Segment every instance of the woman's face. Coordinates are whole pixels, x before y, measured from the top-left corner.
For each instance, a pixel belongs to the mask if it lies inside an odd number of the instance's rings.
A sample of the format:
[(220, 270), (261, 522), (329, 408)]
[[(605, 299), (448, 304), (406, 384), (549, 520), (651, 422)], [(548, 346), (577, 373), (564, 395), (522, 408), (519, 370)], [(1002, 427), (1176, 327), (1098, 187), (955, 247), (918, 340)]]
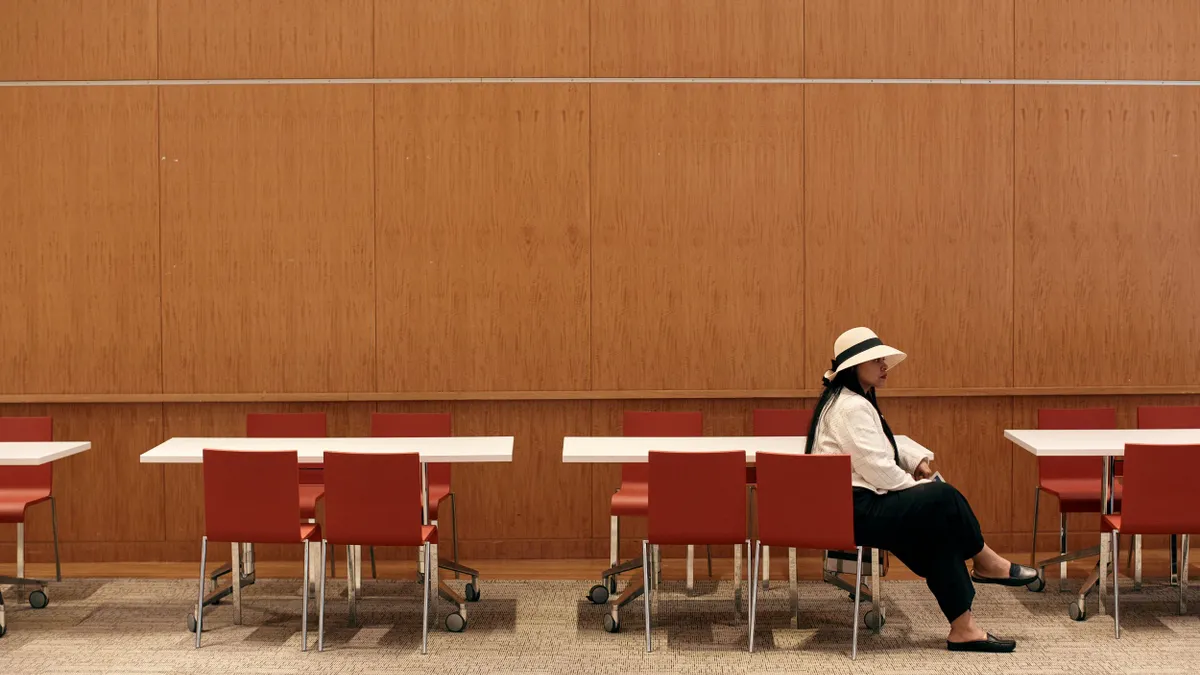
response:
[(864, 391), (885, 386), (887, 378), (888, 368), (883, 357), (872, 361), (866, 362), (857, 366), (857, 373), (859, 380), (863, 387)]

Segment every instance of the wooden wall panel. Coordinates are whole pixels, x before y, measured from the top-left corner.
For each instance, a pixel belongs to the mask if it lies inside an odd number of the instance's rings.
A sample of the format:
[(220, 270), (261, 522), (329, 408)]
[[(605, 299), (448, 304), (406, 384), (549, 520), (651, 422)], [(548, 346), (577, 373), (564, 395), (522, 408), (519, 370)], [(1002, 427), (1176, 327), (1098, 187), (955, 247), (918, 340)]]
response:
[(801, 77), (804, 53), (804, 0), (591, 0), (592, 75), (596, 77)]
[(586, 90), (577, 85), (523, 85), (384, 87), (377, 89), (378, 231), (379, 388), (384, 391), (578, 390), (588, 388), (589, 303), (588, 106)]
[(168, 392), (325, 392), (370, 391), (374, 389), (374, 273), (372, 92), (368, 86), (242, 86), (164, 88), (161, 120), (164, 382)]
[(371, 77), (373, 62), (372, 47), (373, 35), (372, 0), (207, 0), (161, 0), (159, 27), (161, 78), (279, 78)]
[(1194, 0), (1016, 0), (1016, 76), (1022, 78), (1087, 79), (1200, 79), (1200, 10)]
[(584, 77), (589, 74), (588, 21), (588, 0), (375, 0), (375, 74), (379, 77)]
[[(57, 501), (60, 541), (64, 546), (84, 543), (135, 542), (161, 541), (166, 531), (162, 467), (139, 464), (137, 457), (162, 441), (161, 404), (56, 404), (33, 406), (0, 406), (0, 416), (48, 415), (53, 418), (54, 441), (86, 440), (92, 442), (91, 450), (56, 462), (54, 466), (54, 491)], [(27, 541), (35, 544), (30, 561), (49, 561), (53, 559), (51, 518), (49, 506), (35, 506), (30, 511)], [(14, 541), (15, 527), (4, 526), (2, 540)]]
[(0, 80), (52, 80), (139, 79), (154, 78), (157, 72), (156, 40), (157, 0), (4, 0), (0, 5)]
[(806, 361), (799, 382), (815, 386), (831, 360), (834, 340), (843, 331), (862, 324), (873, 328), (882, 338), (910, 355), (896, 371), (895, 386), (914, 388), (1010, 386), (1012, 373), (1012, 93), (1008, 87), (849, 85), (815, 85), (808, 88), (806, 103), (806, 282)]
[(1013, 0), (854, 0), (807, 0), (805, 9), (806, 51), (806, 76), (848, 78), (1010, 78), (1013, 71)]
[(0, 129), (4, 129), (0, 152), (0, 320), (0, 350), (6, 364), (0, 380), (0, 393), (88, 394), (160, 392), (159, 252), (157, 223), (156, 94), (154, 88), (37, 88), (0, 88)]
[(1017, 93), (1016, 161), (1018, 165), (1016, 251), (1016, 386), (1167, 385), (1200, 385), (1200, 351), (1179, 347), (1200, 341), (1200, 268), (1196, 264), (1196, 251), (1200, 251), (1200, 166), (1200, 90), (1188, 88), (1021, 87)]
[(750, 85), (637, 85), (594, 85), (592, 143), (593, 384), (596, 389), (741, 389), (798, 387), (804, 380), (801, 336), (803, 321), (802, 137), (803, 91), (796, 86)]

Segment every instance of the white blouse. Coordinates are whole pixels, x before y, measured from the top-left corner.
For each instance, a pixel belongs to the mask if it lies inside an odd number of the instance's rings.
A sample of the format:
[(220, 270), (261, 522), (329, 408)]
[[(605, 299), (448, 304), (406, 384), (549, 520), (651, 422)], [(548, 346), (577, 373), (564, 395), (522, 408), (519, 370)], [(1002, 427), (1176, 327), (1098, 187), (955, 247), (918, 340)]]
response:
[(927, 479), (916, 480), (912, 474), (923, 459), (933, 460), (933, 452), (899, 446), (900, 466), (896, 463), (892, 446), (885, 434), (880, 416), (869, 400), (854, 392), (844, 389), (823, 409), (813, 446), (813, 453), (851, 455), (853, 486), (869, 489), (879, 494), (902, 490), (931, 481)]

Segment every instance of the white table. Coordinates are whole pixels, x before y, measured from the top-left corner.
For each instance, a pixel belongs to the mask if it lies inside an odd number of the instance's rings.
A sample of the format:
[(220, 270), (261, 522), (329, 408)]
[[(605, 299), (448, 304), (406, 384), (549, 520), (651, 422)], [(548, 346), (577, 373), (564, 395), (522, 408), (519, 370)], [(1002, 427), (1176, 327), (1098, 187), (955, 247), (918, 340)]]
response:
[[(295, 450), (300, 464), (322, 464), (325, 451), (367, 454), (417, 452), (421, 460), (424, 521), (428, 522), (428, 487), (426, 469), (428, 463), (512, 462), (514, 438), (510, 436), (496, 437), (456, 437), (379, 437), (308, 438), (180, 437), (172, 438), (139, 456), (142, 463), (177, 464), (202, 464), (204, 449), (247, 451)], [(254, 583), (254, 565), (252, 544), (231, 543), (233, 562), (229, 568), (239, 570), (238, 578), (227, 588), (216, 590), (204, 599), (204, 605), (214, 604), (231, 593), (234, 598), (234, 622), (241, 623), (240, 589)], [(439, 594), (457, 606), (463, 626), (466, 622), (466, 599), (440, 580), (438, 569), (445, 568), (468, 574), (478, 590), (478, 572), (468, 567), (438, 560), (437, 548), (435, 544), (431, 555), (436, 569), (430, 571), (438, 581)], [(354, 547), (353, 564), (348, 566), (351, 583), (349, 594), (352, 621), (355, 613), (355, 590), (361, 589), (361, 548)], [(309, 574), (324, 574), (324, 569), (310, 570)], [(224, 573), (223, 568), (213, 577), (214, 581)], [(319, 567), (319, 556), (312, 556)]]
[[(91, 448), (90, 442), (0, 442), (0, 466), (39, 466), (87, 451)], [(24, 531), (24, 523), (18, 523), (17, 528), (17, 569), (15, 578), (0, 576), (0, 584), (21, 586), (28, 585), (37, 585), (44, 596), (47, 581), (25, 578)], [(61, 581), (61, 573), (58, 562), (57, 519), (53, 518), (55, 531), (54, 542), (57, 573), (56, 578)], [(0, 636), (6, 631), (3, 598), (0, 594)], [(34, 603), (33, 597), (35, 592), (30, 594), (30, 603)], [(44, 603), (34, 607), (45, 607)], [(52, 500), (52, 510), (56, 508)]]
[[(745, 451), (747, 464), (754, 464), (758, 452), (789, 454), (805, 454), (806, 436), (666, 437), (620, 437), (565, 437), (563, 445), (563, 463), (647, 463), (650, 451), (675, 452), (704, 452)], [(868, 625), (881, 627), (885, 619), (885, 610), (882, 599), (880, 552), (872, 549), (870, 593), (869, 598), (875, 618), (868, 620)], [(610, 532), (610, 567), (604, 574), (616, 574), (638, 567), (638, 560), (619, 564), (619, 529), (616, 516), (612, 516)], [(641, 594), (641, 581), (635, 581), (610, 604), (610, 614), (612, 622), (619, 623), (618, 610)], [(798, 610), (796, 556), (796, 549), (789, 549), (789, 578), (791, 602), (794, 616)], [(834, 570), (826, 569), (826, 580), (852, 593), (855, 589), (836, 576), (844, 571), (839, 561)], [(693, 567), (694, 546), (687, 546), (687, 588), (692, 590), (694, 583)], [(898, 446), (924, 451), (924, 447), (907, 436), (895, 436)], [(763, 587), (769, 584), (769, 547), (763, 547)], [(741, 550), (739, 546), (735, 550), (735, 589), (740, 590), (741, 577), (740, 572)], [(652, 578), (657, 578), (659, 570), (655, 569)]]
[[(1037, 457), (1094, 457), (1102, 461), (1101, 502), (1101, 516), (1112, 513), (1113, 466), (1115, 458), (1124, 457), (1126, 444), (1176, 445), (1181, 444), (1200, 444), (1200, 429), (1107, 429), (1103, 430), (1007, 430), (1003, 433), (1007, 439)], [(1105, 614), (1105, 585), (1109, 561), (1107, 537), (1101, 536), (1099, 546), (1062, 555), (1038, 562), (1037, 566), (1043, 570), (1045, 566), (1057, 563), (1061, 565), (1070, 560), (1097, 555), (1099, 559), (1096, 569), (1086, 580), (1071, 608), (1071, 616), (1077, 620), (1086, 618), (1085, 600), (1092, 589), (1098, 586), (1099, 613)], [(1138, 547), (1135, 571), (1135, 585), (1140, 585), (1140, 547)]]

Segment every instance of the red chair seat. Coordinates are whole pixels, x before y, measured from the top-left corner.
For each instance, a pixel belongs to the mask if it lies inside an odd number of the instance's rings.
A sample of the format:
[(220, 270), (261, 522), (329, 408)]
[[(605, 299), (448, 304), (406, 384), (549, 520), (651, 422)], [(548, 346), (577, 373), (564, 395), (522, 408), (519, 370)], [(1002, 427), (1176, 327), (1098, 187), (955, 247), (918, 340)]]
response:
[[(1101, 511), (1101, 481), (1090, 479), (1056, 478), (1042, 480), (1041, 485), (1042, 489), (1056, 496), (1060, 503), (1060, 511), (1074, 513), (1084, 512), (1095, 513)], [(1114, 499), (1119, 508), (1123, 493), (1121, 482), (1114, 482)]]
[(10, 488), (12, 489), (0, 489), (0, 523), (20, 523), (24, 521), (24, 515), (27, 508), (32, 505), (50, 498), (50, 490), (44, 489)]
[(308, 541), (319, 540), (321, 537), (319, 524), (313, 523), (304, 523), (299, 526), (300, 541)]
[(631, 484), (622, 486), (613, 496), (611, 500), (611, 515), (618, 516), (647, 516), (649, 508), (649, 492), (647, 484)]
[(421, 531), (422, 541), (427, 543), (436, 544), (438, 543), (437, 530), (437, 526), (423, 525)]
[(1120, 531), (1121, 527), (1121, 514), (1114, 514), (1112, 515), (1107, 515), (1103, 516), (1101, 530), (1103, 532), (1111, 532), (1112, 530), (1116, 530)]
[(324, 485), (314, 484), (299, 484), (300, 514), (301, 519), (316, 519), (316, 503), (323, 497), (325, 490)]

